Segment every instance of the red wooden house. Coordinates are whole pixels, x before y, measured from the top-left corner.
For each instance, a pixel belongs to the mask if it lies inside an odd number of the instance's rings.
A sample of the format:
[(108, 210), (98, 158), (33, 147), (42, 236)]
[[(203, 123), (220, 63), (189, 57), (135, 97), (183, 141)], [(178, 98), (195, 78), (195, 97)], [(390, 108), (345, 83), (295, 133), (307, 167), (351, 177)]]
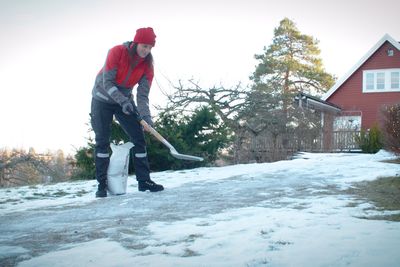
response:
[[(334, 112), (324, 112), (323, 123), (324, 130), (323, 145), (323, 150), (338, 149), (355, 149), (354, 142), (350, 142), (340, 139), (354, 139), (354, 131), (358, 131), (361, 129), (369, 129), (375, 124), (379, 125), (382, 120), (381, 113), (382, 109), (386, 106), (400, 103), (400, 43), (396, 41), (390, 36), (386, 34), (359, 60), (349, 72), (340, 79), (335, 84), (322, 98), (322, 105), (326, 104), (337, 107), (341, 109)], [(345, 132), (352, 133), (352, 137), (346, 137)], [(346, 147), (348, 143), (354, 143), (350, 147)]]
[(340, 120), (345, 121), (348, 116), (352, 117), (353, 122), (357, 123), (360, 128), (368, 129), (375, 123), (379, 124), (381, 111), (384, 106), (393, 104), (400, 103), (400, 44), (387, 34), (381, 38), (349, 72), (345, 75), (324, 95), (322, 99), (341, 108), (341, 114), (335, 118), (336, 122)]

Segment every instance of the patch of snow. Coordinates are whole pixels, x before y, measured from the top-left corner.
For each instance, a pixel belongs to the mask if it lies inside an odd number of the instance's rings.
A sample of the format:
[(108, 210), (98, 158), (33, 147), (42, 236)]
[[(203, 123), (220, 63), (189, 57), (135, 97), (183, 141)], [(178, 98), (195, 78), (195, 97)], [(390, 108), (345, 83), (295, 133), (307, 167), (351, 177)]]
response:
[(122, 266), (330, 266), (397, 266), (400, 261), (400, 222), (362, 219), (369, 217), (396, 214), (400, 211), (377, 210), (371, 203), (365, 203), (341, 191), (355, 181), (373, 180), (383, 176), (400, 176), (400, 165), (382, 162), (382, 160), (393, 158), (392, 154), (382, 151), (376, 154), (316, 153), (300, 153), (295, 159), (271, 163), (238, 165), (222, 167), (152, 173), (152, 179), (164, 185), (167, 190), (157, 193), (137, 192), (137, 183), (133, 177), (129, 177), (127, 195), (111, 196), (105, 199), (95, 199), (96, 181), (84, 181), (27, 187), (0, 189), (0, 264), (10, 258), (17, 258), (20, 266)]
[(15, 255), (27, 253), (30, 251), (22, 247), (14, 246), (0, 246), (0, 257), (3, 257), (9, 255)]
[(133, 259), (131, 254), (118, 243), (104, 239), (98, 239), (93, 241), (72, 245), (68, 245), (55, 252), (43, 255), (17, 265), (21, 267), (52, 266), (62, 267), (81, 266), (89, 267), (108, 266), (112, 267), (129, 266), (129, 264)]

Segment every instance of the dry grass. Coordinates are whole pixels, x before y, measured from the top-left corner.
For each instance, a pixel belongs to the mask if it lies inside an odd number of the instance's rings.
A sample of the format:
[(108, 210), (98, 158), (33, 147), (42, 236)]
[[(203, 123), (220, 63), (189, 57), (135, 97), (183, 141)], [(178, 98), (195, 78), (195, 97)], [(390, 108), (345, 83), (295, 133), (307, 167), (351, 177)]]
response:
[(400, 164), (400, 157), (397, 158), (392, 160), (387, 160), (382, 162), (390, 163), (399, 164)]
[[(355, 183), (353, 188), (346, 190), (348, 194), (356, 195), (357, 200), (364, 200), (371, 203), (375, 205), (378, 210), (396, 211), (400, 211), (400, 176), (395, 176), (393, 177), (383, 177), (373, 181)], [(368, 219), (381, 219), (395, 221), (400, 221), (400, 214), (395, 214), (393, 215), (384, 215), (380, 216), (368, 217)]]

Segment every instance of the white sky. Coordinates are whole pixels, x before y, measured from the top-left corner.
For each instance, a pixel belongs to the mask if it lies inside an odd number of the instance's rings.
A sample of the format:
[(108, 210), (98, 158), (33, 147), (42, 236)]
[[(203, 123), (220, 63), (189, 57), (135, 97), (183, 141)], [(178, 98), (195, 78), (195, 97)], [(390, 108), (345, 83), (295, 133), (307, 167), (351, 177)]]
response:
[(216, 0), (189, 1), (179, 0), (150, 0), (146, 1), (126, 0), (90, 0), (86, 1), (66, 0), (8, 1), (0, 0), (0, 35), (2, 39), (0, 45), (0, 77), (1, 85), (0, 110), (2, 126), (0, 133), (0, 147), (33, 147), (38, 151), (61, 149), (68, 152), (86, 144), (88, 115), (90, 107), (91, 91), (95, 76), (103, 64), (108, 49), (125, 41), (132, 40), (137, 28), (150, 26), (154, 28), (157, 36), (157, 42), (153, 51), (156, 67), (155, 79), (151, 93), (151, 104), (163, 105), (165, 101), (157, 84), (165, 91), (169, 90), (166, 78), (173, 80), (193, 78), (203, 86), (222, 85), (229, 86), (241, 81), (246, 84), (257, 63), (254, 59), (254, 54), (262, 53), (263, 47), (270, 45), (274, 29), (285, 16), (293, 20), (301, 32), (317, 38), (320, 42), (321, 55), (327, 71), (339, 77), (345, 73), (386, 33), (400, 41), (400, 18), (398, 13), (400, 2), (395, 0), (363, 1), (336, 0), (332, 1), (308, 0), (304, 1), (232, 0), (228, 1)]

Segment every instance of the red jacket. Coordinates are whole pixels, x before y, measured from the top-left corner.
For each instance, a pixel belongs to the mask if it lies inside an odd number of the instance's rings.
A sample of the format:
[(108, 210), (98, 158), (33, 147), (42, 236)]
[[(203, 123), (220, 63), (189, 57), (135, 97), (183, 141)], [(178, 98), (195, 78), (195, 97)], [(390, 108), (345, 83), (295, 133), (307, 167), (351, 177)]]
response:
[(117, 45), (109, 50), (104, 66), (97, 75), (92, 94), (95, 99), (108, 103), (115, 104), (107, 92), (115, 85), (125, 96), (130, 97), (132, 96), (132, 90), (135, 85), (138, 84), (136, 101), (139, 113), (142, 117), (150, 115), (148, 96), (154, 74), (153, 68), (142, 58), (137, 55), (133, 49), (133, 42), (128, 42), (121, 45)]

